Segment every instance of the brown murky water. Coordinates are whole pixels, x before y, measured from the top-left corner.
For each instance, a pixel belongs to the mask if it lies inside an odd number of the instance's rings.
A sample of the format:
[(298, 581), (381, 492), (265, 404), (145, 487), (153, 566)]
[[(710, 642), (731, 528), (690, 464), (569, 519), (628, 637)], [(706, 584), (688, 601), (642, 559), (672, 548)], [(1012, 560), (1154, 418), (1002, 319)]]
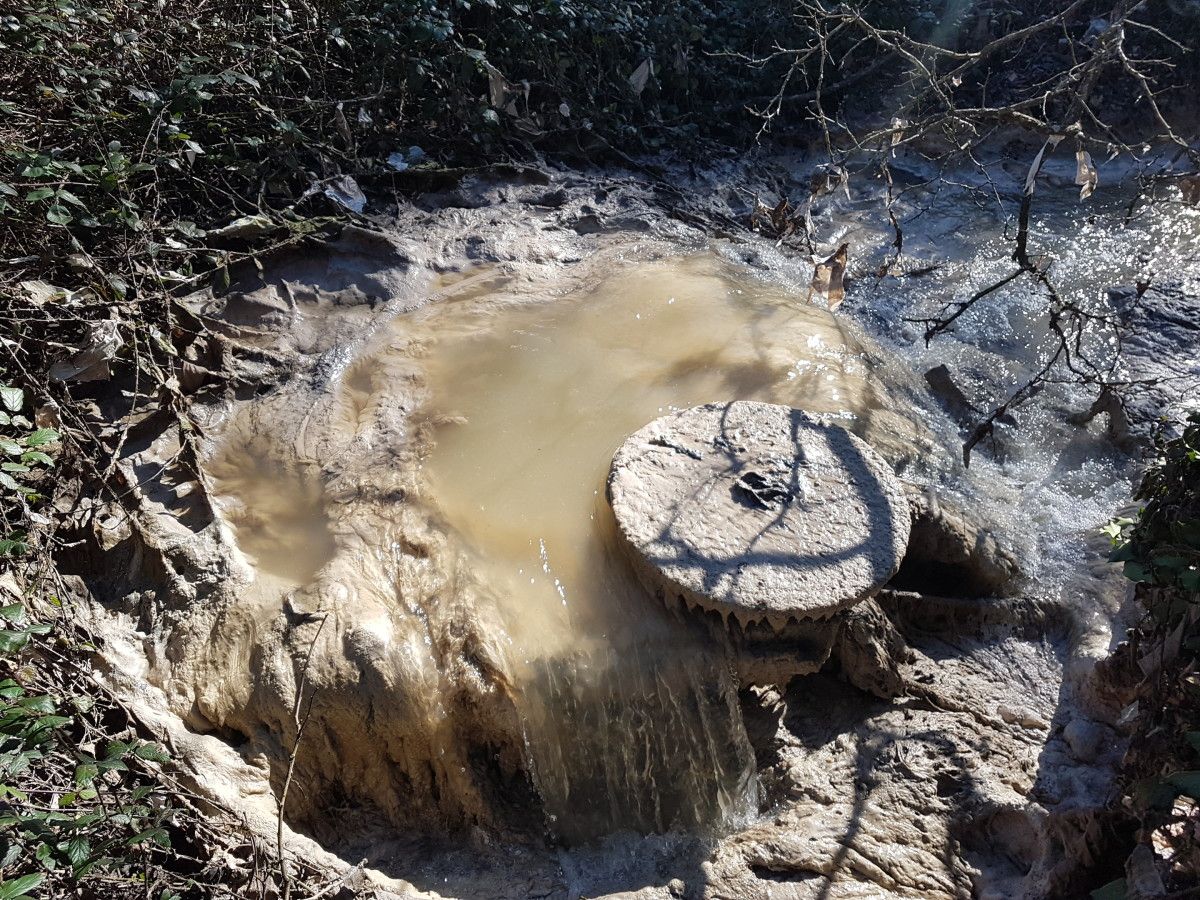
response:
[[(424, 365), (433, 394), (428, 412), (443, 422), (425, 466), (434, 503), (467, 544), (503, 612), (535, 776), (556, 831), (570, 838), (630, 827), (647, 830), (725, 823), (747, 816), (754, 808), (752, 759), (721, 648), (666, 613), (635, 583), (614, 544), (603, 484), (613, 451), (627, 435), (658, 415), (703, 402), (733, 398), (769, 399), (843, 417), (851, 427), (869, 431), (883, 400), (868, 379), (869, 361), (832, 315), (782, 287), (736, 272), (714, 255), (700, 254), (628, 267), (591, 289), (553, 302), (502, 307), (471, 298), (418, 313), (418, 328), (428, 329), (431, 349)], [(903, 436), (880, 433), (877, 439), (891, 442)]]
[(215, 480), (222, 512), (232, 529), (239, 547), (257, 571), (289, 585), (305, 585), (335, 554), (336, 546), (323, 510), (323, 493), (317, 479), (303, 481), (292, 477), (273, 459), (244, 454), (226, 455), (210, 463), (210, 472)]

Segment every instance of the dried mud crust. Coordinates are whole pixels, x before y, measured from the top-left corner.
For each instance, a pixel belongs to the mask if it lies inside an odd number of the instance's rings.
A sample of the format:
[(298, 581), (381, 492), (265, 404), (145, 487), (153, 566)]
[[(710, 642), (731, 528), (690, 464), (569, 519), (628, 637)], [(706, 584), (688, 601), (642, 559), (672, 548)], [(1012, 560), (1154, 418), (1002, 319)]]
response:
[[(424, 437), (422, 349), (388, 324), (436, 293), (429, 275), (485, 263), (504, 274), (488, 291), (515, 280), (531, 291), (582, 284), (604, 269), (602, 250), (620, 240), (589, 223), (641, 221), (633, 253), (673, 252), (703, 235), (665, 217), (646, 183), (556, 175), (554, 206), (543, 206), (547, 185), (480, 180), (401, 212), (379, 232), (348, 228), (339, 244), (267, 266), (266, 280), (222, 297), (195, 296), (191, 305), (239, 351), (242, 379), (265, 390), (198, 396), (194, 415), (212, 441), (200, 484), (178, 464), (179, 435), (172, 424), (129, 447), (121, 464), (129, 482), (145, 484), (133, 517), (102, 507), (86, 520), (96, 539), (86, 566), (97, 628), (107, 636), (108, 680), (170, 742), (202, 790), (234, 803), (268, 834), (288, 748), (294, 739), (292, 708), (302, 673), (315, 698), (288, 818), (352, 863), (365, 856), (373, 883), (403, 895), (497, 897), (630, 895), (720, 898), (1052, 896), (1089, 840), (1086, 818), (1102, 799), (1115, 735), (1086, 764), (1073, 755), (1063, 730), (1077, 720), (1099, 729), (1079, 692), (1090, 662), (1106, 649), (1115, 600), (1101, 575), (1079, 586), (1079, 607), (1013, 623), (988, 599), (939, 617), (920, 605), (881, 604), (914, 653), (899, 673), (914, 696), (888, 704), (847, 686), (836, 670), (744, 696), (745, 710), (772, 808), (761, 822), (716, 842), (677, 837), (619, 840), (594, 854), (555, 854), (527, 839), (538, 825), (495, 622), (481, 611), (479, 585), (423, 495), (417, 462)], [(247, 458), (268, 468), (284, 519), (297, 496), (320, 511), (316, 542), (289, 547), (290, 564), (264, 576), (238, 547), (239, 509), (205, 507)], [(937, 442), (920, 430), (899, 438), (888, 462), (914, 476)], [(415, 829), (455, 829), (459, 850), (438, 855), (397, 839)], [(920, 408), (922, 389), (902, 380), (903, 366), (879, 352), (898, 397)], [(754, 265), (788, 272), (789, 261), (755, 245)], [(338, 865), (320, 846), (294, 837), (303, 852)]]

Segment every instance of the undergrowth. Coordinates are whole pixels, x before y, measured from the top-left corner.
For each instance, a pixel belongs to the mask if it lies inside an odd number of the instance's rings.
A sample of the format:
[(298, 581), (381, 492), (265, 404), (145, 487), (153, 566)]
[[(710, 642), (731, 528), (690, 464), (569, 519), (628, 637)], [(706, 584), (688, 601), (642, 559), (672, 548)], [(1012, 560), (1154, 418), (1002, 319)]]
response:
[(4, 626), (0, 636), (0, 748), (0, 897), (10, 900), (38, 890), (52, 894), (81, 883), (106, 896), (150, 896), (162, 900), (179, 896), (177, 879), (163, 873), (159, 857), (172, 846), (166, 826), (177, 813), (159, 783), (152, 766), (169, 760), (161, 746), (135, 738), (120, 740), (109, 737), (109, 728), (97, 727), (95, 699), (88, 693), (57, 697), (53, 686), (45, 684), (33, 659), (51, 632), (51, 625), (29, 621), (24, 604), (14, 603), (0, 608)]
[[(1146, 615), (1125, 647), (1124, 662), (1138, 682), (1125, 716), (1133, 734), (1124, 762), (1124, 807), (1133, 815), (1137, 828), (1135, 840), (1145, 858), (1162, 860), (1166, 878), (1163, 890), (1193, 892), (1200, 889), (1200, 413), (1191, 414), (1176, 437), (1158, 437), (1155, 456), (1134, 496), (1143, 505), (1135, 516), (1115, 520), (1107, 530), (1114, 543), (1112, 559), (1123, 563), (1125, 575), (1134, 582)], [(1129, 887), (1123, 880), (1101, 897), (1124, 897)]]

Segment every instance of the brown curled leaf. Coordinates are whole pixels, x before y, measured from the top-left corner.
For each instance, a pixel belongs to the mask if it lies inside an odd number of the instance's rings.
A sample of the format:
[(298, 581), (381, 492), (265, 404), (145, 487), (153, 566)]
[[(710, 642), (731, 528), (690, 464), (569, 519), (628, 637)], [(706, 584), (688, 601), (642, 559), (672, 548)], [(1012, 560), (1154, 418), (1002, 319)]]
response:
[(825, 298), (829, 309), (834, 309), (843, 302), (845, 294), (844, 289), (844, 275), (848, 262), (848, 243), (843, 243), (834, 253), (822, 260), (816, 262), (810, 290), (810, 303), (815, 295)]
[(1085, 150), (1079, 149), (1076, 154), (1077, 167), (1075, 178), (1075, 184), (1080, 186), (1080, 199), (1084, 200), (1092, 195), (1098, 183), (1098, 172), (1089, 153)]

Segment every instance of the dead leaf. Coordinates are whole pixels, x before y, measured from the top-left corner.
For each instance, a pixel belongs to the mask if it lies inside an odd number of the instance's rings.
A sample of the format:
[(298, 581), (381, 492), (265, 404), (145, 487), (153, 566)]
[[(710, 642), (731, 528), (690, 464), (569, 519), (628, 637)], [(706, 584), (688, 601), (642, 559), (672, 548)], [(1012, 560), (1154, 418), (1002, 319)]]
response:
[(814, 295), (824, 297), (830, 310), (834, 309), (844, 301), (844, 275), (848, 262), (848, 243), (844, 243), (829, 257), (816, 262), (810, 290), (810, 303)]
[(816, 170), (810, 180), (810, 193), (814, 199), (834, 192), (839, 188), (844, 188), (848, 199), (850, 199), (848, 187), (849, 179), (849, 172), (842, 166), (826, 166)]
[(258, 238), (280, 230), (284, 227), (263, 215), (255, 214), (237, 218), (221, 228), (211, 230), (208, 235), (218, 240), (225, 240), (236, 239), (241, 240)]
[(1024, 187), (1024, 194), (1029, 195), (1033, 194), (1037, 177), (1043, 164), (1044, 159), (1048, 152), (1053, 150), (1066, 135), (1052, 134), (1047, 139), (1035, 157), (1028, 172)]
[(1098, 183), (1098, 173), (1090, 155), (1086, 150), (1078, 149), (1076, 155), (1077, 167), (1074, 184), (1081, 186), (1080, 195), (1081, 200), (1086, 199), (1092, 195)]
[(0, 597), (6, 606), (12, 604), (23, 602), (24, 596), (23, 592), (12, 570), (0, 574)]
[(688, 70), (688, 58), (687, 54), (682, 46), (677, 45), (673, 64), (676, 72), (681, 75), (686, 75)]
[(753, 230), (761, 221), (770, 221), (770, 216), (771, 208), (764, 203), (761, 199), (756, 196), (754, 208), (751, 213), (750, 220), (750, 226)]
[(362, 213), (365, 208), (366, 202), (365, 196), (353, 178), (344, 175), (339, 178), (332, 179), (325, 185), (323, 193), (330, 199), (342, 206), (356, 213)]
[(60, 408), (54, 400), (50, 399), (43, 405), (37, 408), (34, 415), (34, 421), (37, 428), (52, 428), (57, 429), (61, 427), (61, 423)]
[(629, 77), (628, 81), (635, 95), (640, 96), (647, 84), (649, 79), (653, 73), (653, 62), (649, 59), (643, 60)]
[(778, 235), (783, 235), (788, 229), (789, 224), (794, 230), (794, 224), (789, 222), (788, 217), (791, 208), (787, 198), (781, 198), (778, 204), (770, 211), (770, 218), (772, 226)]
[(68, 358), (57, 361), (49, 368), (49, 375), (53, 380), (79, 382), (110, 379), (111, 375), (110, 362), (122, 345), (122, 341), (116, 322), (112, 320), (101, 320), (90, 324), (89, 334), (86, 344)]
[(1138, 660), (1139, 667), (1147, 679), (1153, 679), (1162, 668), (1168, 667), (1179, 655), (1185, 636), (1191, 633), (1195, 622), (1200, 612), (1200, 608), (1191, 606), (1178, 623), (1175, 628)]
[(1178, 183), (1181, 190), (1183, 202), (1193, 206), (1200, 206), (1200, 174), (1193, 174), (1179, 178)]
[(510, 92), (509, 84), (501, 72), (495, 67), (489, 63), (485, 63), (489, 78), (489, 101), (492, 107), (498, 109), (503, 108), (507, 101), (507, 97)]
[(1140, 712), (1140, 702), (1136, 700), (1124, 708), (1117, 718), (1114, 724), (1119, 728), (1123, 728), (1128, 726), (1136, 720)]
[(755, 206), (751, 214), (750, 225), (752, 229), (757, 228), (762, 233), (768, 234), (781, 240), (794, 232), (797, 226), (793, 208), (787, 198), (783, 198), (773, 207), (769, 206), (760, 199), (755, 197)]
[(514, 127), (526, 134), (535, 137), (545, 134), (541, 127), (541, 121), (540, 117), (535, 115), (518, 118), (514, 123)]
[(41, 280), (20, 281), (20, 287), (30, 301), (39, 306), (48, 302), (65, 299), (70, 294), (67, 290), (50, 284)]
[(345, 147), (350, 148), (353, 143), (353, 139), (348, 122), (344, 114), (343, 105), (340, 101), (335, 107), (334, 114), (337, 131), (343, 142)]
[(301, 196), (298, 202), (302, 202), (315, 195), (322, 194), (330, 200), (348, 210), (360, 214), (364, 211), (367, 199), (355, 180), (347, 174), (314, 182)]

